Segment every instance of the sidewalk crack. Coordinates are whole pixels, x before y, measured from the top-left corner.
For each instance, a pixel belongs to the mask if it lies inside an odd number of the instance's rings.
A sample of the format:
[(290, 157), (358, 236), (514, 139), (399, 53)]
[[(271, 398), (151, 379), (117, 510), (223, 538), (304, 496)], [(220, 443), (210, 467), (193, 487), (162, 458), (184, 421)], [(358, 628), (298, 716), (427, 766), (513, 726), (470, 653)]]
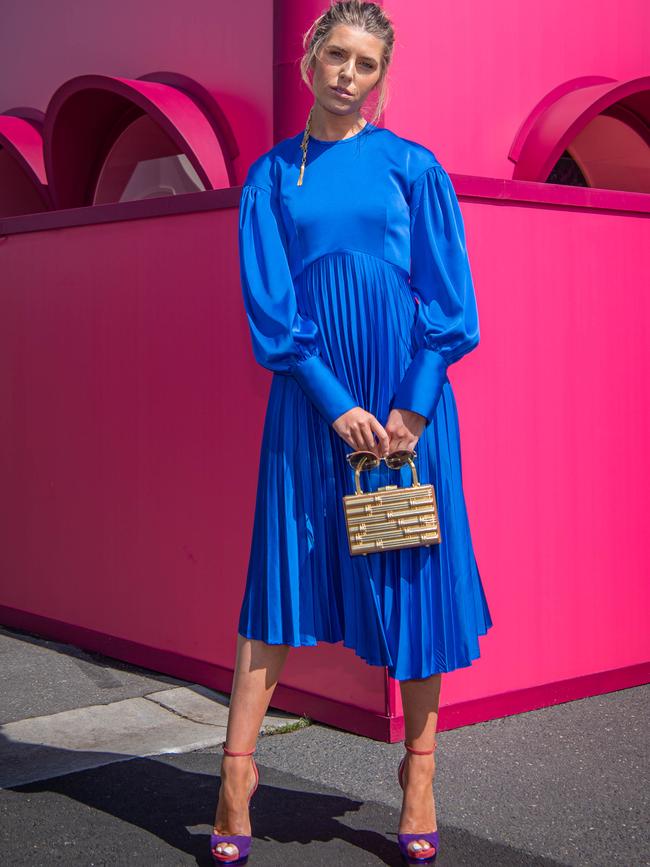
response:
[(186, 721), (189, 721), (197, 725), (201, 725), (213, 728), (226, 728), (223, 724), (217, 722), (213, 723), (198, 720), (181, 712), (178, 710), (158, 701), (149, 695), (146, 695), (142, 697), (156, 705)]

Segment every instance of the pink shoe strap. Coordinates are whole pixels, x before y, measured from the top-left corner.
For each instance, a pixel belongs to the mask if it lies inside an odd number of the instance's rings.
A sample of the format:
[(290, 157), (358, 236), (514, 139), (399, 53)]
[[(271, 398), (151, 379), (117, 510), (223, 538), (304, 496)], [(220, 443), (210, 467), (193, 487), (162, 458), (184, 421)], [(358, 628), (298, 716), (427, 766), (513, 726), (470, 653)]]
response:
[(419, 750), (415, 749), (408, 745), (404, 742), (405, 749), (410, 752), (421, 755), (427, 755), (432, 754), (435, 750), (437, 746), (437, 741), (435, 741), (432, 750)]
[(255, 748), (249, 752), (238, 752), (232, 751), (227, 748), (224, 743), (222, 746), (224, 754), (231, 756), (249, 756), (255, 754)]

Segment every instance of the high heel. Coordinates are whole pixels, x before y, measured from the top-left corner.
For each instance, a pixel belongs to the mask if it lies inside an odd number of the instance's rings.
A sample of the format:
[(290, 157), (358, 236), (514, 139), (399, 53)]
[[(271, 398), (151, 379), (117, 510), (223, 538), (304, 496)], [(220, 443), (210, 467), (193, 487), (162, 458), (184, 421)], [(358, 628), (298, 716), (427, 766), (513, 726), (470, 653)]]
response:
[[(250, 852), (252, 839), (252, 835), (220, 835), (211, 833), (210, 849), (214, 864), (242, 865), (247, 863)], [(233, 752), (226, 748), (224, 743), (223, 748), (224, 754), (231, 756), (250, 756), (255, 775), (255, 781), (248, 795), (248, 804), (257, 789), (259, 784), (259, 772), (255, 761), (252, 757), (255, 750), (248, 752)], [(214, 851), (219, 844), (234, 844), (237, 848), (237, 852), (220, 852)]]
[[(437, 830), (433, 832), (419, 833), (398, 833), (398, 843), (403, 860), (410, 865), (429, 864), (435, 862), (439, 849), (439, 835)], [(422, 849), (418, 852), (408, 851), (409, 844), (418, 839), (426, 840), (430, 847)], [(437, 744), (436, 740), (432, 750), (416, 750), (404, 743), (406, 750), (419, 755), (430, 755), (435, 751)], [(403, 779), (404, 762), (406, 758), (406, 753), (401, 760), (398, 769), (398, 779), (400, 787), (404, 790)], [(434, 854), (429, 854), (434, 847)]]

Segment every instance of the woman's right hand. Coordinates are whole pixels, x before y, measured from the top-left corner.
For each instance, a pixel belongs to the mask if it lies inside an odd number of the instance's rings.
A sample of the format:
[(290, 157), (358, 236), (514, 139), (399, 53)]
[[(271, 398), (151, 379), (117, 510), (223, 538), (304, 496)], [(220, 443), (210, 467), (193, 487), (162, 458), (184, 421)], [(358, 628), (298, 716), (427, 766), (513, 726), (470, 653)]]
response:
[[(356, 406), (344, 413), (332, 422), (332, 426), (338, 435), (355, 450), (361, 450), (372, 451), (380, 458), (388, 453), (389, 437), (385, 429), (379, 422), (376, 417), (359, 406)], [(375, 442), (375, 435), (380, 442)]]

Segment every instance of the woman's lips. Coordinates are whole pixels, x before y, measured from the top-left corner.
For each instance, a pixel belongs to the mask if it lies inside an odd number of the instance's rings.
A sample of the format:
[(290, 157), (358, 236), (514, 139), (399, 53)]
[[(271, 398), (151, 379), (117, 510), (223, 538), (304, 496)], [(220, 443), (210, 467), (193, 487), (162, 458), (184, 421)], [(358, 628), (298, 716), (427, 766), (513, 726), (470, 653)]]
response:
[(353, 98), (352, 94), (346, 93), (345, 91), (333, 86), (332, 89), (336, 94), (342, 98), (347, 99), (351, 99)]

